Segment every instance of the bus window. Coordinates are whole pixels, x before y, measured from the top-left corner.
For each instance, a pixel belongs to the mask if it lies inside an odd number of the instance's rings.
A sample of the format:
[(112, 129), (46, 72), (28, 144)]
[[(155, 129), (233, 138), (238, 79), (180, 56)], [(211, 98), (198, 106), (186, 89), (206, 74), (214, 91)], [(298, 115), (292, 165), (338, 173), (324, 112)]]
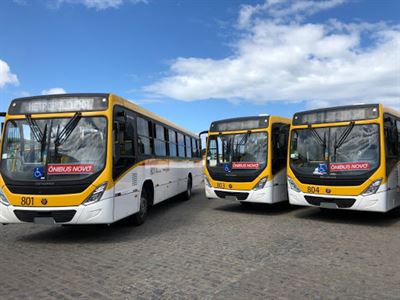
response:
[(384, 129), (386, 149), (386, 170), (387, 174), (389, 174), (395, 165), (398, 160), (399, 153), (398, 150), (398, 135), (396, 123), (396, 120), (390, 116), (386, 114), (384, 116)]
[(137, 117), (137, 122), (138, 142), (138, 152), (143, 155), (151, 155), (152, 153), (151, 139), (149, 121), (139, 117), (138, 119)]
[(198, 157), (198, 154), (197, 150), (198, 150), (197, 144), (197, 140), (193, 138), (191, 139), (192, 149), (192, 157)]
[(185, 157), (185, 151), (184, 138), (183, 134), (179, 133), (177, 134), (178, 144), (178, 156), (181, 157)]
[(208, 151), (207, 160), (210, 167), (214, 167), (217, 166), (217, 144), (216, 139), (211, 139), (209, 140)]
[(166, 140), (165, 136), (165, 132), (164, 127), (158, 124), (156, 124), (156, 129), (155, 133), (156, 133), (154, 144), (155, 142), (155, 154), (159, 156), (166, 156), (166, 144), (165, 140)]
[(114, 143), (113, 151), (114, 173), (113, 171), (114, 178), (118, 176), (126, 170), (130, 166), (135, 163), (135, 150), (134, 139), (135, 117), (125, 111), (120, 109), (116, 109), (114, 115), (113, 131)]
[(192, 156), (191, 141), (190, 137), (186, 136), (185, 137), (186, 153), (186, 157), (189, 158), (193, 157)]
[(169, 136), (169, 156), (172, 157), (176, 157), (177, 155), (177, 147), (176, 132), (170, 129), (168, 130)]

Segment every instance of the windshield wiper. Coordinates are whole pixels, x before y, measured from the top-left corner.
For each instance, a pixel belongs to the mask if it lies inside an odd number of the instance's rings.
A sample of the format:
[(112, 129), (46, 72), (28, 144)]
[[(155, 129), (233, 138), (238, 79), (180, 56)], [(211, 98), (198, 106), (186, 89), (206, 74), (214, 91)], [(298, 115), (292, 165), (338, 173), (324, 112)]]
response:
[(63, 144), (70, 136), (78, 124), (81, 118), (81, 113), (79, 112), (77, 112), (69, 121), (66, 125), (61, 132), (57, 132), (57, 134), (56, 138), (54, 142), (56, 148)]
[(252, 133), (250, 130), (246, 132), (246, 133), (239, 142), (240, 143), (235, 144), (238, 145), (242, 145), (246, 143), (248, 138)]
[(326, 137), (324, 133), (324, 138), (323, 140), (315, 129), (311, 127), (311, 124), (309, 124), (308, 129), (310, 129), (313, 136), (316, 141), (322, 146), (323, 146), (325, 152), (326, 146)]
[(248, 130), (244, 136), (243, 136), (239, 142), (235, 144), (235, 147), (233, 153), (236, 158), (237, 155), (239, 146), (246, 144), (249, 136), (253, 133), (249, 130), (249, 132)]
[(349, 135), (354, 127), (355, 123), (354, 121), (353, 121), (349, 123), (349, 124), (345, 129), (340, 136), (338, 140), (336, 140), (336, 136), (335, 135), (334, 151), (334, 155), (336, 161), (336, 155), (337, 149), (341, 147), (347, 139)]
[[(32, 119), (31, 115), (26, 115), (25, 117), (35, 139), (38, 143), (42, 143), (44, 136), (44, 134), (39, 127), (34, 119)], [(45, 128), (45, 133), (46, 131), (46, 126)]]
[(44, 155), (46, 142), (47, 134), (47, 127), (48, 129), (47, 123), (45, 124), (44, 131), (42, 132), (35, 119), (32, 119), (31, 115), (26, 115), (26, 119), (29, 126), (33, 135), (33, 136), (38, 143), (40, 143), (41, 147), (40, 156), (41, 154), (41, 161), (43, 162)]

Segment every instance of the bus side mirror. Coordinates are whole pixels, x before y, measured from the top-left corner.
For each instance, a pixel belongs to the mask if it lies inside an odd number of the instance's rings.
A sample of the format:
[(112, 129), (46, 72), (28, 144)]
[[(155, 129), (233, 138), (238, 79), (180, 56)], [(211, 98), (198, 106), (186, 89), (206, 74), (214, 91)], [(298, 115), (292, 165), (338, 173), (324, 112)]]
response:
[(3, 132), (4, 126), (4, 122), (1, 122), (1, 134)]
[(208, 130), (207, 130), (200, 132), (198, 136), (199, 136), (200, 146), (201, 151), (203, 148), (202, 141), (201, 143), (202, 139), (202, 135), (207, 134), (206, 139), (206, 144), (207, 146), (208, 134)]

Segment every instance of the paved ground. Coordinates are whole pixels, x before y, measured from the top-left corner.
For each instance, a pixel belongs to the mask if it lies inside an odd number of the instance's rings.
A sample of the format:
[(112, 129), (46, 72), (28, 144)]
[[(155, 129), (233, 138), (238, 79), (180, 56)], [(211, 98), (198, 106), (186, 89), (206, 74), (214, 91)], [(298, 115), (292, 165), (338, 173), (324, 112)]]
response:
[(190, 202), (182, 202), (175, 198), (154, 208), (145, 224), (140, 227), (128, 227), (124, 225), (67, 228), (32, 225), (9, 225), (0, 227), (0, 299), (48, 298), (67, 299), (161, 299), (210, 299), (301, 298), (390, 299), (400, 298), (400, 219), (381, 214), (359, 213), (341, 211), (325, 214), (314, 208), (292, 208), (286, 205), (274, 206), (257, 206), (245, 209), (235, 202), (220, 200), (206, 200), (201, 190), (197, 192)]

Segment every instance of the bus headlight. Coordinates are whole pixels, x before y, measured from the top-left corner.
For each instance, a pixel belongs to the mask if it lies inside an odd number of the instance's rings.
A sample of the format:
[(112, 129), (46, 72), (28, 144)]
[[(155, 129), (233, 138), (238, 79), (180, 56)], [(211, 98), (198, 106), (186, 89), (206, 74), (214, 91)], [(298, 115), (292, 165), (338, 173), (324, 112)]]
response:
[(296, 192), (301, 192), (301, 191), (294, 181), (291, 177), (287, 177), (288, 183), (288, 184), (292, 190), (294, 190)]
[(3, 205), (8, 206), (10, 205), (10, 203), (7, 198), (3, 193), (1, 189), (0, 190), (0, 201)]
[(204, 176), (204, 181), (206, 186), (210, 188), (212, 187), (212, 186), (207, 176)]
[(381, 178), (372, 182), (364, 191), (361, 195), (364, 196), (366, 196), (374, 194), (377, 192), (381, 184), (382, 180), (382, 178)]
[(98, 186), (90, 195), (82, 204), (84, 205), (88, 205), (96, 202), (100, 200), (105, 191), (107, 186), (107, 182), (104, 182), (104, 183)]
[(268, 179), (268, 177), (265, 177), (263, 178), (255, 185), (253, 189), (254, 191), (259, 190), (263, 188), (264, 188), (265, 185)]

